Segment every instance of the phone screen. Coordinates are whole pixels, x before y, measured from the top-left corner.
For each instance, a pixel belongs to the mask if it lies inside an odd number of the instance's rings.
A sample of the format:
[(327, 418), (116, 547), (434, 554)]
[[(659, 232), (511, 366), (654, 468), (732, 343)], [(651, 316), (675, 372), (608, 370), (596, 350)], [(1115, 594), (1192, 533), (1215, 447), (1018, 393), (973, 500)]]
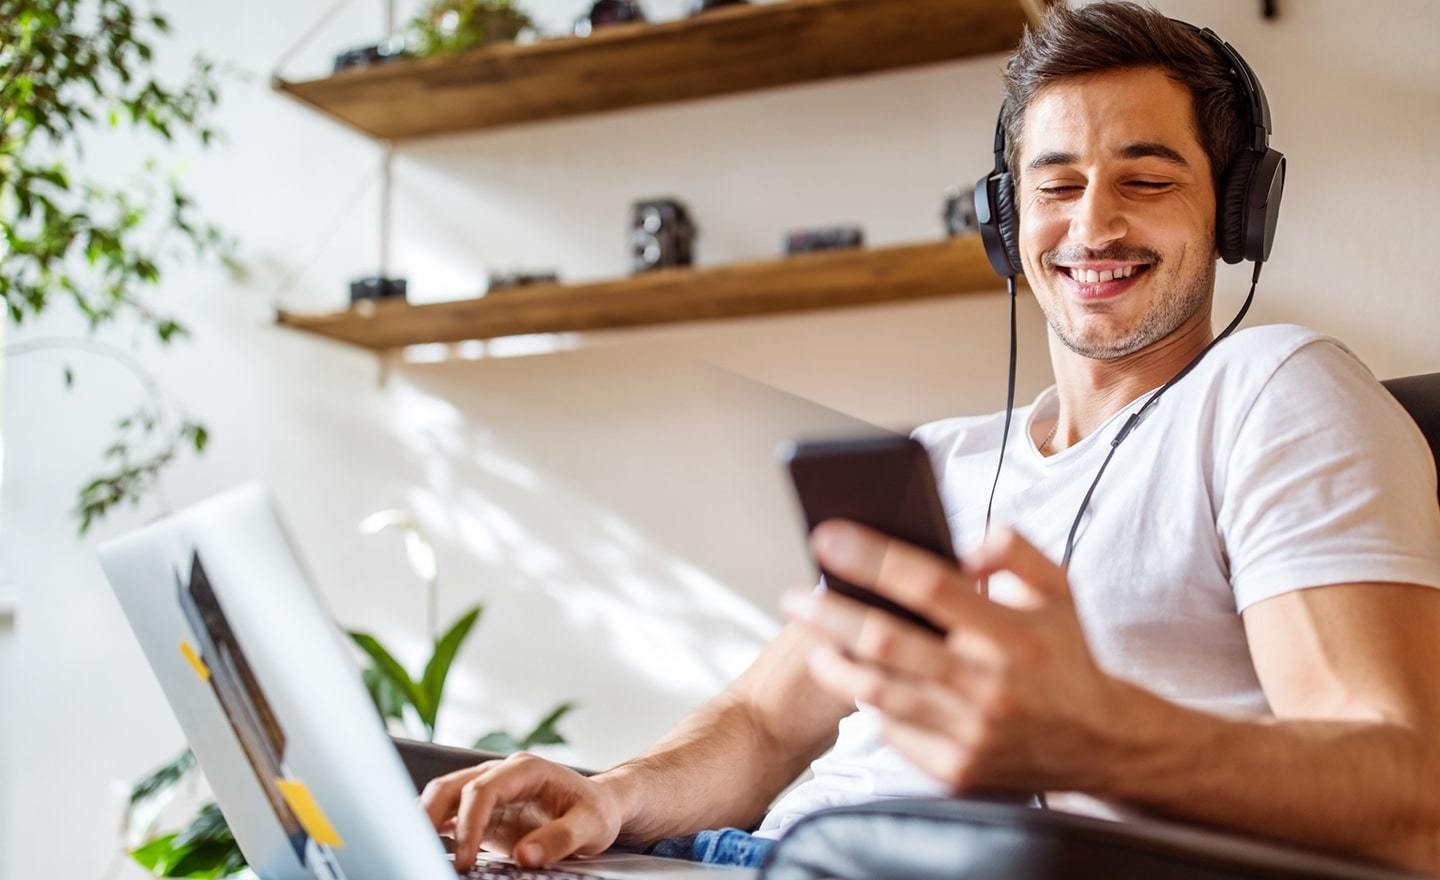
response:
[[(849, 519), (953, 561), (956, 557), (928, 455), (922, 444), (909, 437), (895, 435), (852, 440), (800, 441), (785, 445), (779, 452), (792, 478), (804, 516), (807, 534), (824, 520), (835, 518)], [(930, 620), (878, 594), (836, 576), (819, 567), (825, 587), (860, 602), (879, 608), (943, 637), (945, 631)]]

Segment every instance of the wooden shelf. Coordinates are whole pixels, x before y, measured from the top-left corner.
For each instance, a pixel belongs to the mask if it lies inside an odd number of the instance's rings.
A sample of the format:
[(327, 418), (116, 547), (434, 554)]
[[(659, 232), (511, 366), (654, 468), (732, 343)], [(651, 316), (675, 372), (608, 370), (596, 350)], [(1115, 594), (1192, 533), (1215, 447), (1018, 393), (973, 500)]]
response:
[(622, 279), (575, 285), (546, 284), (499, 292), (474, 299), (418, 305), (395, 302), (380, 302), (372, 308), (306, 315), (279, 311), (276, 321), (283, 325), (378, 351), (416, 344), (461, 341), (534, 333), (580, 331), (771, 314), (832, 307), (1004, 290), (989, 266), (978, 236), (922, 244), (825, 252), (711, 268), (662, 270)]
[(938, 62), (1005, 50), (1016, 46), (1029, 13), (1034, 16), (1044, 0), (785, 0), (761, 5), (725, 7), (688, 19), (649, 24), (618, 25), (600, 29), (587, 38), (560, 37), (525, 45), (502, 44), (451, 57), (398, 61), (302, 82), (275, 81), (273, 87), (370, 136), (391, 141), (712, 96)]

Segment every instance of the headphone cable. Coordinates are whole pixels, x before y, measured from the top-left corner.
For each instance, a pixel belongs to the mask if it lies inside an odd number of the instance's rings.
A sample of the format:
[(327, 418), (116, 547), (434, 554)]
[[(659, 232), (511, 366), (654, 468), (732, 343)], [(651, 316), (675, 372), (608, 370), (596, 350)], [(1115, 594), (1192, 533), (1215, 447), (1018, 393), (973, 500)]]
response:
[[(1006, 408), (1000, 448), (995, 474), (987, 505), (984, 524), (983, 538), (988, 538), (994, 501), (1003, 464), (1013, 414), (1017, 365), (1017, 290), (1015, 276), (1010, 275), (1006, 278), (1010, 304), (1010, 313), (1009, 360)], [(982, 580), (978, 587), (982, 596), (988, 598), (988, 582)]]
[(1251, 306), (1264, 261), (1256, 263), (1247, 297), (1236, 315), (1221, 333), (1206, 345), (1204, 349), (1173, 377), (1148, 397), (1142, 406), (1127, 419), (1110, 444), (1110, 449), (1085, 494), (1068, 534), (1061, 567), (1068, 570), (1079, 526), (1100, 480), (1119, 446), (1139, 423), (1147, 411), (1156, 404), (1164, 393), (1183, 378), (1221, 341), (1227, 337), (1238, 327)]

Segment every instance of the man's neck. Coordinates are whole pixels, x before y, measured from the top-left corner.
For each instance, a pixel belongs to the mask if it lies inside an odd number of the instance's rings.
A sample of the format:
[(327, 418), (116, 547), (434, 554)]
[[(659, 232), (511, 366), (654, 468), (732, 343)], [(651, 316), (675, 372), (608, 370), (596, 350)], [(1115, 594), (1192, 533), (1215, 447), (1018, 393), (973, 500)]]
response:
[(1052, 452), (1067, 448), (1092, 433), (1117, 412), (1144, 394), (1171, 379), (1205, 348), (1212, 338), (1208, 310), (1201, 310), (1197, 315), (1163, 339), (1135, 353), (1109, 360), (1087, 358), (1071, 350), (1050, 331), (1049, 342), (1059, 401), (1059, 421), (1046, 451)]

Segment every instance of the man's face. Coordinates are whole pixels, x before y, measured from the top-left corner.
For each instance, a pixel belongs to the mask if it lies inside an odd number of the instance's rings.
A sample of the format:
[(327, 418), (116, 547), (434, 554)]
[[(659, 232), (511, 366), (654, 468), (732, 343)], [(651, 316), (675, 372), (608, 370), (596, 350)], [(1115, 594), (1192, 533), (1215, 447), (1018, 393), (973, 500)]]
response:
[(1017, 180), (1020, 245), (1025, 274), (1055, 334), (1070, 349), (1088, 358), (1113, 359), (1139, 351), (1162, 339), (1202, 311), (1208, 315), (1215, 277), (1214, 194), (1209, 160), (1196, 135), (1190, 93), (1157, 68), (1139, 68), (1064, 80), (1040, 89), (1025, 111)]

